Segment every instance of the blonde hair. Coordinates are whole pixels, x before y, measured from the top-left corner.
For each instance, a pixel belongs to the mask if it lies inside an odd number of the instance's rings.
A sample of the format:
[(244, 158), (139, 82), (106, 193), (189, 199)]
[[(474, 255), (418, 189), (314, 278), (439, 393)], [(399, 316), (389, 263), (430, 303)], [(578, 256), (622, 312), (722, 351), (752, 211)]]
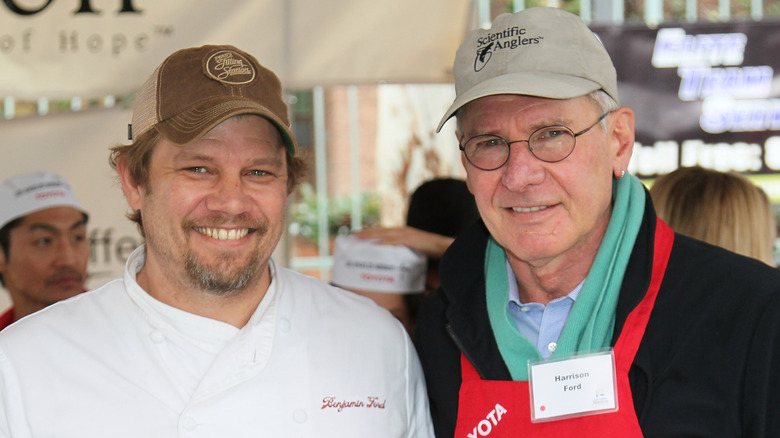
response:
[(775, 267), (773, 250), (776, 233), (775, 218), (771, 204), (765, 192), (746, 178), (735, 173), (725, 173), (696, 166), (680, 168), (657, 179), (650, 191), (658, 216), (677, 232), (727, 249), (740, 254), (760, 260)]

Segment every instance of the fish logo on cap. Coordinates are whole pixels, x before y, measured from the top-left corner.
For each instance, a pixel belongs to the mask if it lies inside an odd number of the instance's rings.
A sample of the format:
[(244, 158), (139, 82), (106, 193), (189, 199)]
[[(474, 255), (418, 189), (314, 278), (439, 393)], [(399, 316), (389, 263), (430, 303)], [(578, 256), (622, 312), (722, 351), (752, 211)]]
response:
[(486, 46), (478, 50), (474, 65), (474, 71), (478, 72), (483, 69), (492, 56), (492, 52), (491, 50), (494, 44), (495, 43), (491, 43)]

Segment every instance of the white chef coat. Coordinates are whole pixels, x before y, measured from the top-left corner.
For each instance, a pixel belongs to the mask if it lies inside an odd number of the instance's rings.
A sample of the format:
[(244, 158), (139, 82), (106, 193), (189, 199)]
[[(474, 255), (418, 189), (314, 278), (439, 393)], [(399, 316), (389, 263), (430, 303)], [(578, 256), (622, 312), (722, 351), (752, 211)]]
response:
[(262, 302), (243, 329), (185, 312), (153, 299), (134, 280), (144, 261), (143, 247), (135, 251), (128, 260), (123, 279), (117, 279), (100, 288), (53, 305), (14, 324), (0, 333), (0, 437), (26, 438), (185, 437), (433, 437), (421, 367), (411, 341), (400, 323), (371, 301), (272, 263), (272, 282)]

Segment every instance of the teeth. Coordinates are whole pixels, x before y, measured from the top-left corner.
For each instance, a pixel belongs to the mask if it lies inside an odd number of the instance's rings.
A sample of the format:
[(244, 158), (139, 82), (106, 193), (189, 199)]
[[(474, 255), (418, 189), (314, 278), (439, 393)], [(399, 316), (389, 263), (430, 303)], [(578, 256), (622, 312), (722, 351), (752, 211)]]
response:
[(200, 233), (218, 240), (236, 240), (242, 238), (248, 234), (249, 230), (245, 228), (241, 229), (232, 229), (228, 230), (223, 228), (214, 228), (198, 227), (194, 227), (195, 230)]
[(528, 213), (535, 212), (548, 208), (545, 206), (538, 206), (536, 207), (525, 208), (521, 207), (513, 207), (512, 210), (516, 212), (524, 213)]

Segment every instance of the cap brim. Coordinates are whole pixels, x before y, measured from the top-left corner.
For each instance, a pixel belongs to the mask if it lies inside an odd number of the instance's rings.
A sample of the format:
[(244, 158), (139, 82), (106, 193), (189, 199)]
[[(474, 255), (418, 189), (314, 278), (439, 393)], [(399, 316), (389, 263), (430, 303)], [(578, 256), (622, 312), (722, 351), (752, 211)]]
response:
[(196, 140), (219, 124), (233, 116), (245, 114), (254, 114), (264, 117), (273, 123), (279, 132), (287, 150), (292, 155), (296, 155), (298, 147), (290, 128), (267, 108), (253, 101), (233, 96), (207, 100), (176, 116), (160, 122), (156, 126), (163, 136), (174, 143), (184, 145)]
[(89, 218), (88, 214), (82, 206), (77, 201), (65, 201), (49, 204), (41, 205), (31, 209), (26, 209), (7, 216), (0, 215), (0, 230), (13, 221), (34, 213), (51, 208), (68, 207), (72, 208)]
[(584, 78), (573, 76), (539, 71), (541, 72), (521, 72), (502, 75), (481, 82), (462, 93), (458, 95), (441, 120), (435, 132), (440, 131), (445, 123), (462, 107), (472, 101), (485, 96), (505, 94), (515, 94), (554, 99), (568, 99), (583, 96), (602, 88), (598, 83)]

